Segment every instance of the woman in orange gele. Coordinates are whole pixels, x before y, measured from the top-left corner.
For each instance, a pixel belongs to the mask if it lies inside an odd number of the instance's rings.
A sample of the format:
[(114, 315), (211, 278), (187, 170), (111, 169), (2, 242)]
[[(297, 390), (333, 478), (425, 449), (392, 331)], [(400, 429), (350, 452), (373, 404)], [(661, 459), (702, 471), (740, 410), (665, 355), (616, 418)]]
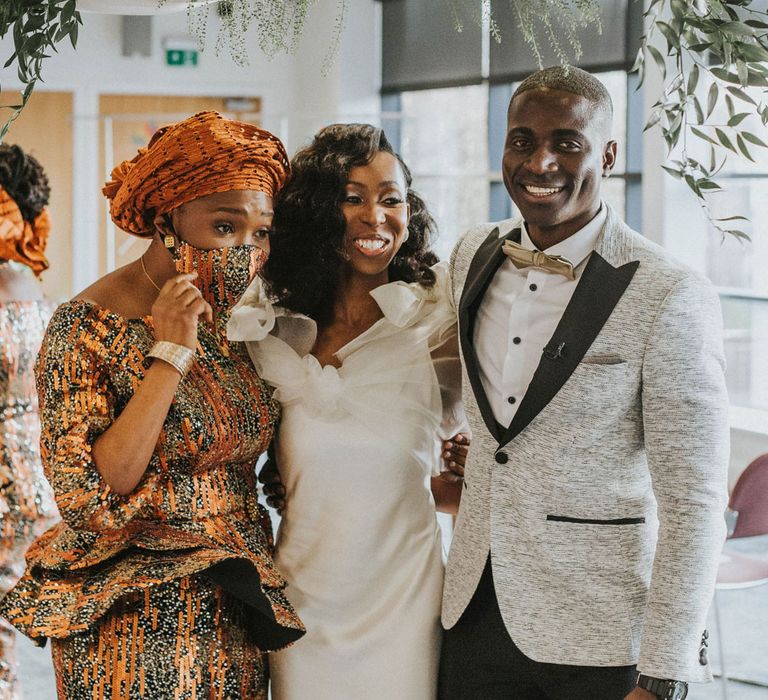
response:
[[(0, 598), (14, 585), (24, 571), (24, 554), (31, 541), (51, 524), (57, 515), (51, 490), (43, 474), (39, 446), (40, 432), (33, 366), (47, 324), (55, 306), (44, 297), (36, 278), (49, 266), (44, 253), (50, 226), (46, 208), (50, 192), (48, 179), (38, 161), (18, 147), (2, 144), (0, 151)], [(15, 633), (9, 624), (0, 619), (0, 700), (13, 700), (19, 696), (15, 659)]]
[(37, 369), (41, 408), (43, 461), (64, 521), (44, 534), (29, 550), (27, 573), (0, 606), (0, 613), (38, 643), (50, 637), (59, 697), (72, 700), (119, 699), (265, 699), (267, 672), (263, 652), (285, 646), (303, 635), (303, 627), (283, 594), (285, 582), (274, 567), (268, 516), (256, 500), (255, 461), (271, 440), (279, 409), (240, 344), (226, 341), (225, 329), (230, 310), (264, 263), (268, 252), (273, 197), (285, 180), (289, 166), (283, 146), (271, 133), (206, 111), (158, 132), (133, 160), (117, 166), (104, 189), (114, 222), (127, 232), (153, 240), (142, 258), (108, 275), (57, 310), (46, 334)]

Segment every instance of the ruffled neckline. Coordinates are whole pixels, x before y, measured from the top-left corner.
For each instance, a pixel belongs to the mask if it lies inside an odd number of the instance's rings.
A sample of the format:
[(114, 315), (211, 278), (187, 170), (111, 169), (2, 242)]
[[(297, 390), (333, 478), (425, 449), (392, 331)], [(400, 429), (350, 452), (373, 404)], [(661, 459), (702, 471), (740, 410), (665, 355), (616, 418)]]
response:
[[(227, 337), (234, 341), (259, 342), (271, 334), (285, 341), (301, 357), (309, 355), (317, 337), (317, 326), (315, 321), (306, 316), (272, 304), (260, 278), (256, 278), (232, 311), (227, 328)], [(391, 282), (380, 286), (370, 292), (383, 314), (383, 318), (337, 351), (335, 355), (340, 361), (371, 340), (385, 337), (417, 323), (432, 311), (447, 291), (448, 269), (446, 262), (440, 262), (432, 267), (436, 280), (432, 287), (399, 281)]]

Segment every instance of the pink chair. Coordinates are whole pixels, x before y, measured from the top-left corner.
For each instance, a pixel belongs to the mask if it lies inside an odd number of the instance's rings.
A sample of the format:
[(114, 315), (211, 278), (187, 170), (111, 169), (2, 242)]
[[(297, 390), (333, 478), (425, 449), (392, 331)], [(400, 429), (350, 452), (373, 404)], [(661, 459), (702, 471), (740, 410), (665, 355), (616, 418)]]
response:
[(768, 453), (758, 457), (748, 465), (737, 481), (729, 500), (729, 511), (735, 512), (735, 524), (729, 538), (736, 538), (768, 534)]
[[(751, 462), (737, 480), (729, 500), (728, 510), (726, 516), (729, 528), (728, 539), (764, 535), (768, 535), (768, 453)], [(728, 698), (727, 683), (728, 679), (725, 664), (722, 628), (717, 599), (717, 591), (721, 590), (754, 587), (768, 583), (768, 558), (755, 557), (730, 550), (726, 544), (720, 560), (713, 604), (718, 631), (717, 635), (721, 666), (722, 694), (724, 700)]]

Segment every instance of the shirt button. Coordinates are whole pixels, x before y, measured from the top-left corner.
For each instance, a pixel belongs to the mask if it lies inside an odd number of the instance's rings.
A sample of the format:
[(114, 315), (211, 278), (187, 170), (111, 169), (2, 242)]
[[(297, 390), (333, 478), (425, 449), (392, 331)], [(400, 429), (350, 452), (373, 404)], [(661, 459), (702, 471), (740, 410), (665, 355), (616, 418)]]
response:
[(531, 291), (536, 291), (538, 288), (537, 284), (533, 283), (529, 285), (530, 292)]
[(516, 398), (513, 396), (509, 396), (507, 399), (508, 403), (512, 404), (516, 403)]
[(508, 455), (504, 452), (500, 451), (495, 454), (495, 459), (497, 463), (502, 464), (506, 464), (508, 461)]
[(513, 342), (515, 345), (519, 345), (521, 342), (521, 338), (519, 337), (515, 337), (513, 338)]

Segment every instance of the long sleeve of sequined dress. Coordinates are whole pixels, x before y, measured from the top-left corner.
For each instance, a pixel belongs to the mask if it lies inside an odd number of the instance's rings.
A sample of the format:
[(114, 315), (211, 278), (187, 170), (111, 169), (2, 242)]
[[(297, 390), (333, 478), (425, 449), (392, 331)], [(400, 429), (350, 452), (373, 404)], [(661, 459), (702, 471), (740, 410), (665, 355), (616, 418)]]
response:
[[(128, 496), (117, 495), (103, 480), (93, 462), (91, 447), (129, 401), (148, 367), (146, 355), (154, 341), (151, 317), (129, 320), (91, 303), (74, 300), (59, 307), (49, 326), (36, 369), (40, 399), (43, 464), (54, 490), (63, 521), (40, 537), (29, 550), (27, 572), (0, 607), (0, 613), (34, 640), (69, 637), (94, 626), (119, 600), (203, 573), (247, 605), (246, 621), (262, 650), (283, 646), (302, 635), (303, 628), (283, 593), (285, 583), (273, 564), (269, 518), (257, 501), (254, 464), (271, 439), (280, 408), (255, 372), (240, 344), (229, 343), (201, 323), (196, 362), (180, 384), (146, 472), (137, 487)], [(236, 585), (244, 580), (253, 584), (247, 595)]]

